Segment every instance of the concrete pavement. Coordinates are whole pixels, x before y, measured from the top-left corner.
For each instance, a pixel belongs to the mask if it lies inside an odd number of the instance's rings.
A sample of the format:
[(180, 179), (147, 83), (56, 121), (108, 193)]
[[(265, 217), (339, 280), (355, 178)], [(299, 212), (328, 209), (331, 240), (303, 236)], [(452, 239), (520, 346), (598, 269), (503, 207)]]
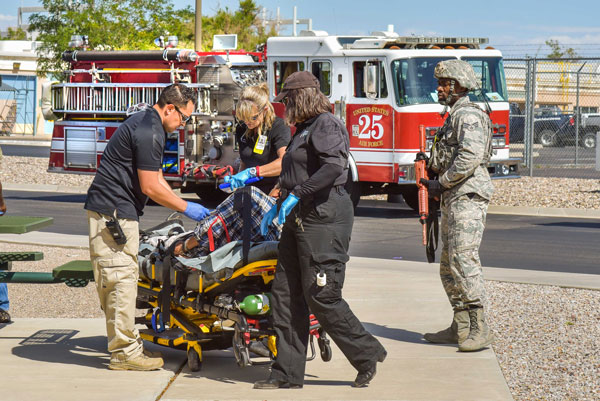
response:
[[(238, 368), (231, 350), (205, 352), (201, 372), (190, 372), (185, 363), (185, 352), (160, 347), (166, 362), (165, 369), (153, 372), (114, 372), (106, 369), (109, 357), (106, 351), (105, 329), (103, 319), (17, 319), (10, 325), (0, 325), (0, 374), (3, 384), (0, 399), (4, 401), (71, 400), (102, 400), (121, 401), (142, 400), (155, 401), (268, 399), (273, 400), (295, 399), (402, 400), (512, 400), (510, 393), (491, 347), (477, 353), (460, 353), (455, 346), (439, 346), (426, 343), (421, 337), (424, 332), (446, 327), (452, 317), (446, 296), (440, 284), (436, 265), (415, 262), (352, 258), (348, 265), (344, 296), (366, 328), (380, 340), (389, 352), (386, 361), (378, 366), (378, 374), (368, 388), (356, 389), (349, 386), (357, 373), (337, 348), (333, 346), (333, 359), (326, 363), (317, 358), (307, 363), (305, 387), (299, 390), (252, 390), (252, 383), (269, 375), (266, 366)], [(149, 347), (156, 351), (157, 347), (149, 343)], [(478, 380), (464, 380), (467, 376)]]
[[(440, 284), (437, 264), (353, 257), (348, 264), (344, 296), (366, 328), (382, 342), (388, 351), (388, 359), (378, 366), (378, 374), (369, 388), (357, 389), (349, 387), (356, 373), (334, 344), (332, 361), (325, 363), (318, 358), (307, 363), (305, 387), (300, 390), (253, 391), (252, 383), (268, 375), (267, 366), (238, 367), (230, 350), (205, 352), (201, 372), (192, 372), (187, 368), (185, 352), (147, 344), (149, 349), (162, 351), (166, 364), (162, 370), (153, 372), (116, 372), (106, 369), (109, 356), (106, 352), (105, 326), (103, 319), (17, 319), (10, 325), (0, 325), (0, 375), (3, 379), (0, 401), (74, 400), (161, 401), (266, 399), (273, 400), (297, 399), (350, 400), (512, 400), (511, 396), (492, 348), (474, 353), (461, 353), (453, 346), (430, 345), (422, 340), (422, 333), (445, 327), (452, 319), (446, 296)], [(600, 289), (600, 276), (493, 268), (485, 267), (486, 279)], [(478, 380), (463, 380), (474, 376)], [(44, 300), (31, 300), (42, 304)]]

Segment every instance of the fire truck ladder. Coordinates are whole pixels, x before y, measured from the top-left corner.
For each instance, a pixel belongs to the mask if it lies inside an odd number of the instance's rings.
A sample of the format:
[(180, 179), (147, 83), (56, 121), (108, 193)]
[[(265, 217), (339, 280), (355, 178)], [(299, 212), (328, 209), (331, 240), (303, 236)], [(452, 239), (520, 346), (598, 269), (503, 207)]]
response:
[[(96, 114), (125, 115), (128, 107), (142, 103), (146, 103), (152, 105), (156, 103), (162, 89), (170, 85), (166, 83), (162, 84), (132, 83), (88, 83), (61, 83), (52, 85), (52, 104), (54, 113), (79, 114)], [(210, 103), (210, 89), (215, 87), (211, 84), (184, 84), (197, 91), (197, 107), (194, 116), (212, 116), (213, 114)]]

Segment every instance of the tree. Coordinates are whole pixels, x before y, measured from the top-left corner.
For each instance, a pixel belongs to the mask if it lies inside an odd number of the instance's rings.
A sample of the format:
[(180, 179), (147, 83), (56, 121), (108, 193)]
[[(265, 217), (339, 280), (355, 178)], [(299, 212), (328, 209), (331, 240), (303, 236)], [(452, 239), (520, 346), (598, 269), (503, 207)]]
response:
[(154, 1), (150, 0), (43, 0), (43, 5), (48, 12), (33, 14), (30, 18), (30, 31), (39, 31), (38, 40), (42, 43), (38, 50), (38, 71), (39, 75), (65, 70), (67, 66), (61, 59), (62, 52), (68, 49), (68, 44), (72, 35), (88, 35), (91, 50), (135, 50), (154, 49), (153, 39), (161, 35), (176, 35), (185, 38), (190, 36), (186, 29), (186, 22), (193, 18), (193, 12), (190, 7), (180, 10), (175, 10), (171, 0)]
[(218, 34), (237, 34), (238, 38), (238, 47), (250, 51), (255, 49), (257, 45), (265, 43), (268, 37), (278, 35), (274, 27), (267, 31), (262, 25), (258, 17), (260, 9), (254, 0), (239, 0), (239, 9), (233, 12), (227, 8), (218, 10), (214, 16), (209, 17), (203, 16), (202, 21), (202, 38), (203, 50), (208, 50), (212, 49), (213, 41), (213, 35)]
[(9, 27), (7, 31), (7, 36), (1, 38), (0, 40), (25, 40), (27, 39), (27, 35), (25, 31), (21, 28), (20, 27), (14, 28)]
[(545, 43), (552, 51), (548, 56), (548, 58), (553, 59), (571, 59), (579, 57), (573, 48), (568, 48), (566, 49), (559, 44), (558, 40), (548, 39)]
[[(30, 18), (30, 31), (39, 31), (38, 40), (43, 43), (38, 49), (38, 71), (40, 75), (65, 70), (68, 65), (61, 60), (62, 53), (68, 49), (68, 44), (72, 35), (88, 35), (90, 50), (134, 50), (157, 49), (152, 41), (159, 36), (178, 35), (180, 48), (194, 48), (194, 12), (189, 6), (183, 9), (175, 10), (171, 0), (41, 0), (48, 13), (33, 14)], [(240, 0), (238, 10), (232, 12), (227, 8), (218, 10), (214, 16), (209, 17), (203, 16), (202, 42), (204, 51), (212, 49), (213, 34), (238, 34), (238, 48), (253, 50), (258, 44), (266, 42), (267, 37), (276, 35), (274, 28), (267, 32), (258, 21), (259, 8), (254, 0)]]

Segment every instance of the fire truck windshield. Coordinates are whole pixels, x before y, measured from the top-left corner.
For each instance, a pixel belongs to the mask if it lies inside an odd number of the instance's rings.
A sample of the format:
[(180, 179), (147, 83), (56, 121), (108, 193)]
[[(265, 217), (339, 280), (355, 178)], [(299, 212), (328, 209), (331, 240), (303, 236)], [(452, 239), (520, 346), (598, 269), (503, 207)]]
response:
[[(451, 59), (454, 57), (424, 57), (422, 58), (402, 59), (394, 60), (391, 65), (391, 69), (395, 92), (396, 104), (400, 106), (418, 104), (437, 103), (437, 81), (432, 74), (437, 63), (443, 60)], [(498, 57), (462, 57), (472, 65), (477, 76), (481, 78), (481, 86), (489, 102), (507, 101), (505, 80), (502, 59)], [(469, 94), (472, 101), (483, 101), (480, 91)]]

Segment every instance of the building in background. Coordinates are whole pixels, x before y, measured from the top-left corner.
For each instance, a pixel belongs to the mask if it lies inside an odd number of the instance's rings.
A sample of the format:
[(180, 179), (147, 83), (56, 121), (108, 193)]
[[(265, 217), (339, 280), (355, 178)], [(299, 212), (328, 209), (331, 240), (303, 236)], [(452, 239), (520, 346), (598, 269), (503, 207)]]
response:
[(41, 85), (46, 79), (36, 76), (37, 64), (37, 56), (36, 49), (39, 42), (32, 41), (10, 40), (0, 40), (0, 75), (2, 79), (2, 85), (0, 89), (0, 135), (17, 135), (34, 136), (51, 135), (52, 124), (45, 121), (42, 115), (40, 107)]
[(551, 60), (547, 59), (530, 60), (505, 58), (504, 63), (509, 102), (518, 104), (521, 109), (525, 108), (527, 81), (527, 63), (535, 62), (535, 107), (555, 107), (565, 112), (574, 112), (578, 106), (581, 113), (598, 113), (600, 109), (600, 59)]

